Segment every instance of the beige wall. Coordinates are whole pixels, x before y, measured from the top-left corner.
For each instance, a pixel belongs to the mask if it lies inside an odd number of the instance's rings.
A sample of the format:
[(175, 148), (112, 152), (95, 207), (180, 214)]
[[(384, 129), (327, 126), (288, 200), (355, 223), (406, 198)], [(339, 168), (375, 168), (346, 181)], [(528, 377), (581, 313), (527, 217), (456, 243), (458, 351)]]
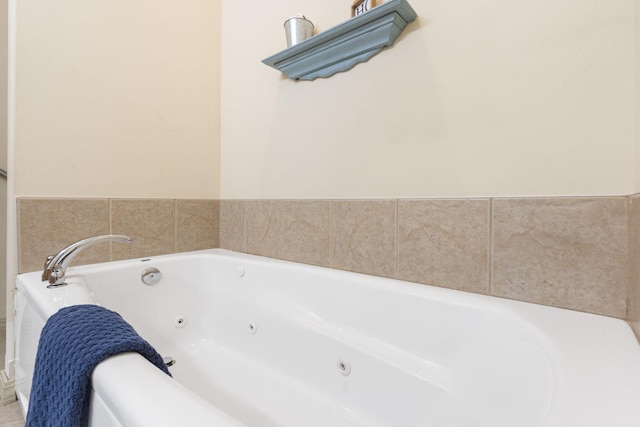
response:
[(7, 166), (7, 90), (8, 68), (7, 64), (8, 60), (8, 12), (7, 1), (0, 1), (0, 30), (0, 56), (0, 81), (4, 83), (0, 85), (0, 168), (6, 170)]
[(634, 110), (635, 133), (634, 156), (634, 173), (634, 192), (640, 192), (640, 73), (637, 71), (640, 71), (640, 0), (634, 0), (635, 14), (635, 48), (634, 52), (635, 62), (635, 80), (634, 93), (635, 97)]
[(634, 84), (634, 3), (624, 0), (593, 2), (570, 0), (457, 2), (446, 0), (410, 0), (419, 17), (404, 32), (394, 46), (348, 72), (312, 82), (293, 82), (259, 61), (285, 48), (283, 21), (295, 12), (303, 12), (322, 31), (349, 18), (349, 0), (257, 2), (248, 9), (242, 1), (222, 1), (222, 165), (221, 194), (223, 198), (320, 198), (575, 195), (627, 195), (633, 192)]
[(306, 13), (320, 32), (348, 18), (349, 6), (344, 0), (260, 2), (247, 9), (242, 2), (194, 0), (180, 3), (152, 0), (129, 2), (65, 0), (53, 3), (25, 0), (17, 5), (15, 148), (15, 196), (22, 197), (318, 198), (570, 195), (627, 195), (640, 188), (640, 179), (634, 176), (634, 78), (634, 4), (626, 1), (596, 2), (569, 1), (460, 3), (441, 0), (411, 0), (420, 18), (406, 29), (395, 46), (346, 73), (312, 82), (292, 82), (259, 61), (284, 47), (283, 19), (298, 11)]
[(141, 197), (216, 198), (219, 194), (219, 100), (220, 2), (205, 0), (172, 1), (168, 0), (108, 1), (63, 0), (52, 2), (33, 0), (20, 0), (17, 5), (15, 116), (15, 196), (80, 197)]

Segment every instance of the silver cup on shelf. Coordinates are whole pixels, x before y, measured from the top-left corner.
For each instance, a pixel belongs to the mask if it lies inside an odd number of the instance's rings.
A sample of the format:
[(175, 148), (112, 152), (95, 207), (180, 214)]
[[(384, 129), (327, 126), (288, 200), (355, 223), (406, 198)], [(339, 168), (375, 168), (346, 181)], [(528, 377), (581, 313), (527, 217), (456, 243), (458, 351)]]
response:
[(290, 47), (312, 37), (313, 27), (314, 29), (313, 23), (305, 18), (304, 15), (300, 13), (286, 20), (284, 24), (287, 43), (287, 47)]

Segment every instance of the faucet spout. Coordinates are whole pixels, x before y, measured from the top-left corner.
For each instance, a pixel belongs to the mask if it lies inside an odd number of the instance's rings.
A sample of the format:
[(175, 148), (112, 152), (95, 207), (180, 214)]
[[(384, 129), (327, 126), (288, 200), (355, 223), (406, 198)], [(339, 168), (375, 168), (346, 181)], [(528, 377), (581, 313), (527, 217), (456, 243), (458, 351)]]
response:
[(49, 288), (66, 285), (65, 280), (66, 271), (71, 262), (75, 257), (79, 253), (85, 249), (96, 244), (104, 242), (111, 242), (130, 243), (134, 239), (125, 235), (101, 235), (87, 238), (73, 243), (59, 251), (57, 254), (48, 256), (45, 262), (44, 269), (42, 276), (42, 281), (49, 281)]

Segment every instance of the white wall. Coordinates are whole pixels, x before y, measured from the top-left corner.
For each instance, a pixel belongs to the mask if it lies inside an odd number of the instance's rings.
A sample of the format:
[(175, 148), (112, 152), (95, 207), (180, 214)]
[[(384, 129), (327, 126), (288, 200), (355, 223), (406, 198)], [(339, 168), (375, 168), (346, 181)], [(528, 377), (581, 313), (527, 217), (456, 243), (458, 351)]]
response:
[(348, 18), (350, 1), (336, 0), (321, 2), (309, 0), (252, 3), (249, 9), (242, 1), (222, 0), (222, 163), (221, 194), (223, 198), (300, 198), (421, 197), (567, 195), (601, 195), (630, 194), (634, 187), (634, 92), (634, 4), (626, 0), (587, 2), (580, 0), (505, 1), (409, 0), (420, 18), (410, 25), (393, 47), (348, 72), (312, 82), (293, 82), (259, 61), (285, 48), (283, 21), (295, 12), (303, 12), (322, 31)]
[(219, 102), (220, 2), (206, 0), (173, 1), (169, 0), (61, 0), (55, 1), (21, 0), (17, 3), (15, 141), (15, 196), (217, 198), (219, 194)]

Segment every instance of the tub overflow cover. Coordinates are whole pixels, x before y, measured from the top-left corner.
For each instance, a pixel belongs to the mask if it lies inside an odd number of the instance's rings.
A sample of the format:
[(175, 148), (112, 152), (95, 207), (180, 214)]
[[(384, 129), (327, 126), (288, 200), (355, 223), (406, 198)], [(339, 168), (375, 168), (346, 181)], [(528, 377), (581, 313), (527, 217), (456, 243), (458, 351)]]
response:
[(145, 269), (142, 273), (141, 278), (142, 282), (147, 285), (155, 285), (160, 281), (162, 276), (160, 271), (154, 267), (150, 267)]

